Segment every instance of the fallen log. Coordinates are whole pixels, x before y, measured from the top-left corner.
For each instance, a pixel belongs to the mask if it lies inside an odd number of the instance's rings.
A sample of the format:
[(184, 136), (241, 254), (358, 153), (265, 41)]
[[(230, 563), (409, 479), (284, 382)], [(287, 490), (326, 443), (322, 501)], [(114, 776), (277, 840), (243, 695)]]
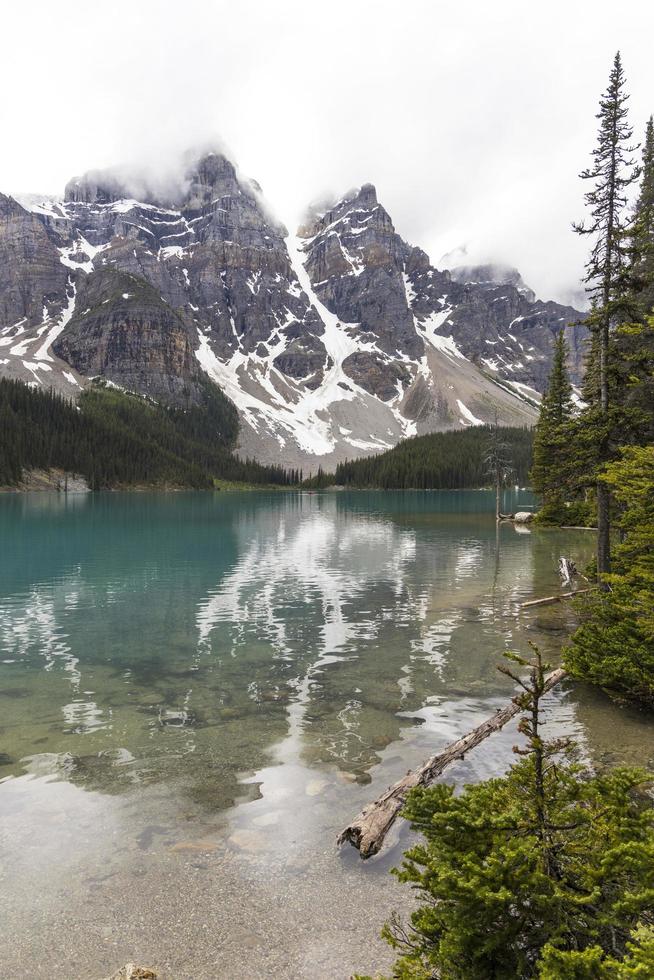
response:
[(555, 603), (567, 599), (575, 598), (580, 595), (593, 591), (591, 588), (587, 588), (545, 597), (538, 599), (526, 601), (520, 604), (520, 609)]
[[(478, 745), (490, 735), (500, 730), (507, 722), (520, 713), (521, 709), (515, 698), (510, 703), (463, 737), (452, 743), (417, 769), (409, 772), (373, 802), (367, 805), (341, 833), (336, 840), (338, 845), (348, 841), (359, 850), (361, 858), (365, 859), (379, 852), (387, 834), (400, 812), (410, 790), (417, 786), (428, 784), (438, 777), (453, 761), (463, 758), (466, 752)], [(543, 689), (548, 691), (560, 682), (568, 673), (560, 667), (546, 676)]]

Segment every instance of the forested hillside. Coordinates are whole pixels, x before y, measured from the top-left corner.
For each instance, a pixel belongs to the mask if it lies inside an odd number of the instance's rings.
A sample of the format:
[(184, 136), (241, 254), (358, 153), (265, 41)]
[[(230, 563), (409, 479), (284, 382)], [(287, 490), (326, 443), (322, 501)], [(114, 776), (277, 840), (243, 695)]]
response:
[(77, 405), (54, 393), (31, 388), (22, 382), (0, 379), (0, 486), (14, 486), (20, 483), (27, 470), (55, 468), (83, 476), (92, 489), (140, 485), (211, 488), (217, 479), (284, 485), (299, 481), (298, 473), (239, 459), (231, 452), (239, 428), (235, 408), (214, 385), (206, 384), (203, 404), (184, 410), (167, 406), (99, 384), (89, 387), (81, 394)]
[[(370, 487), (386, 489), (459, 489), (489, 486), (493, 481), (487, 465), (486, 458), (493, 432), (493, 426), (475, 426), (464, 430), (429, 434), (402, 441), (392, 449), (379, 455), (340, 464), (333, 475), (321, 472), (308, 483), (316, 487), (334, 484), (355, 487)], [(527, 482), (531, 459), (533, 437), (531, 430), (524, 428), (506, 428), (497, 430), (509, 448), (514, 481), (522, 485)]]

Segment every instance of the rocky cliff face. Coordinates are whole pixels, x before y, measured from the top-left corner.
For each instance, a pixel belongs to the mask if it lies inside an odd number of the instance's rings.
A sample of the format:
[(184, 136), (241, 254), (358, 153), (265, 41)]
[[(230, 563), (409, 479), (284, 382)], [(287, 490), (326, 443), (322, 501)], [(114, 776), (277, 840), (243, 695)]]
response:
[(537, 301), (514, 270), (486, 269), (438, 271), (424, 252), (402, 241), (371, 185), (363, 185), (323, 212), (310, 214), (295, 238), (270, 215), (256, 183), (243, 179), (225, 156), (212, 152), (191, 164), (182, 180), (162, 191), (112, 172), (93, 172), (68, 183), (64, 202), (46, 202), (27, 211), (8, 197), (0, 201), (0, 371), (72, 393), (96, 374), (127, 388), (180, 405), (198, 401), (207, 375), (234, 401), (240, 413), (242, 450), (265, 461), (328, 466), (340, 459), (386, 448), (405, 435), (499, 419), (508, 424), (531, 424), (535, 417), (534, 401), (548, 374), (554, 332), (564, 325), (571, 345), (573, 374), (579, 370), (584, 328), (565, 326), (581, 316), (572, 309)]
[(75, 311), (64, 332), (54, 340), (53, 351), (70, 364), (82, 375), (89, 377), (105, 377), (132, 391), (137, 391), (152, 398), (182, 405), (197, 404), (202, 401), (201, 370), (193, 352), (189, 331), (185, 322), (161, 297), (155, 289), (140, 278), (104, 266), (83, 278), (77, 293)]
[(60, 263), (58, 251), (43, 225), (36, 216), (25, 210), (13, 199), (0, 194), (0, 315), (2, 327), (12, 326), (20, 322), (30, 326), (43, 321), (43, 308), (46, 304), (52, 313), (60, 305), (67, 278), (66, 270)]
[(569, 349), (569, 372), (574, 383), (581, 384), (587, 332), (582, 323), (584, 315), (573, 308), (556, 303), (537, 300), (517, 270), (504, 267), (482, 266), (453, 269), (451, 276), (464, 289), (454, 294), (455, 304), (451, 318), (458, 342), (463, 352), (487, 370), (512, 383), (528, 385), (542, 392), (549, 376), (553, 339), (560, 329), (564, 329)]
[(69, 395), (79, 391), (80, 381), (67, 365), (59, 363), (51, 352), (51, 343), (69, 320), (75, 288), (68, 271), (61, 262), (56, 233), (49, 232), (37, 215), (28, 211), (11, 198), (0, 194), (0, 374), (40, 386), (54, 384)]
[(414, 359), (424, 352), (424, 342), (445, 346), (450, 340), (463, 355), (490, 376), (518, 391), (529, 387), (541, 392), (549, 374), (553, 338), (563, 327), (570, 347), (570, 368), (573, 381), (581, 382), (585, 328), (578, 323), (584, 316), (574, 309), (552, 302), (539, 302), (515, 269), (499, 266), (461, 267), (450, 272), (435, 270), (422, 250), (408, 246), (395, 232), (389, 216), (377, 200), (374, 188), (368, 184), (325, 213), (316, 216), (302, 229), (307, 257), (306, 264), (318, 297), (344, 321), (357, 322), (360, 334), (369, 334), (379, 350), (368, 357), (371, 366), (386, 354), (393, 360), (398, 354)]

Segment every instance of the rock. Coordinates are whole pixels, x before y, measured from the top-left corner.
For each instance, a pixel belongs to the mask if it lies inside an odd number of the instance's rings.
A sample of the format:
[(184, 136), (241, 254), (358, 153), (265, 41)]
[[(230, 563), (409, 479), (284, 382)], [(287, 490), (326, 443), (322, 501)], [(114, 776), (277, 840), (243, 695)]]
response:
[(282, 815), (281, 811), (270, 811), (252, 819), (252, 825), (259, 827), (263, 827), (272, 826), (278, 823)]
[(188, 840), (186, 841), (180, 841), (171, 846), (170, 850), (175, 853), (180, 852), (202, 853), (217, 850), (219, 846), (215, 841), (197, 840)]
[(515, 523), (521, 524), (525, 524), (531, 522), (534, 518), (533, 512), (519, 511), (514, 514), (513, 519)]
[(305, 790), (306, 795), (311, 796), (316, 796), (322, 794), (328, 785), (328, 780), (316, 778), (309, 781)]
[(398, 383), (402, 386), (409, 383), (413, 380), (409, 370), (401, 363), (390, 357), (384, 357), (368, 351), (361, 351), (352, 354), (343, 361), (343, 370), (362, 388), (385, 402), (390, 401), (397, 396)]
[(257, 853), (266, 850), (267, 844), (267, 838), (260, 832), (242, 828), (234, 831), (228, 839), (229, 843), (243, 851), (251, 853)]
[(68, 473), (58, 468), (52, 468), (48, 470), (42, 470), (38, 469), (24, 470), (20, 485), (21, 489), (30, 491), (55, 490), (60, 492), (77, 493), (89, 492), (89, 485), (84, 478), (78, 475)]
[(148, 967), (139, 966), (133, 963), (128, 963), (111, 976), (104, 980), (157, 980), (158, 974), (156, 971)]

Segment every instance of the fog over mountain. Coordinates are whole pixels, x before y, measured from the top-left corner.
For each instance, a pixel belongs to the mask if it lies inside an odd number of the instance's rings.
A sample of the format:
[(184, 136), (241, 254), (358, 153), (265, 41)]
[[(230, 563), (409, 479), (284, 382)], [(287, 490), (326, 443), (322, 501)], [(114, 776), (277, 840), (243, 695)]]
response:
[(378, 453), (410, 435), (499, 421), (513, 425), (531, 425), (550, 369), (554, 337), (563, 328), (567, 337), (571, 380), (579, 383), (587, 333), (580, 310), (552, 302), (540, 302), (516, 268), (500, 264), (462, 265), (447, 271), (433, 267), (426, 252), (401, 237), (371, 182), (349, 191), (328, 206), (307, 206), (300, 228), (289, 230), (279, 222), (256, 181), (245, 177), (219, 147), (203, 153), (192, 149), (156, 172), (127, 166), (91, 170), (66, 182), (64, 201), (0, 196), (0, 375), (76, 399), (95, 379), (185, 410), (193, 405), (207, 412), (213, 383), (231, 400), (239, 419), (238, 449), (247, 456), (292, 467), (335, 464), (357, 453)]
[[(0, 159), (0, 190), (6, 194), (33, 191), (60, 194), (73, 172), (124, 164), (149, 170), (152, 186), (164, 186), (171, 176), (169, 159), (191, 146), (221, 143), (246, 174), (256, 175), (282, 222), (294, 229), (309, 202), (373, 180), (402, 237), (421, 246), (441, 267), (443, 255), (465, 246), (467, 266), (495, 262), (517, 267), (538, 296), (574, 301), (586, 245), (570, 232), (570, 222), (582, 214), (582, 186), (576, 175), (587, 164), (594, 138), (596, 105), (615, 46), (620, 45), (633, 97), (632, 118), (639, 134), (650, 108), (652, 8), (636, 0), (626, 0), (625, 36), (616, 37), (609, 3), (551, 3), (524, 16), (524, 6), (510, 0), (498, 4), (472, 3), (464, 15), (453, 5), (414, 0), (406, 11), (385, 0), (335, 1), (326, 8), (291, 0), (276, 4), (154, 0), (116, 0), (110, 11), (71, 0), (65, 11), (44, 0), (35, 0), (3, 11), (4, 36), (16, 42), (6, 45), (0, 65), (3, 96), (0, 113), (5, 149)], [(23, 70), (26, 47), (30, 54), (30, 71)]]

